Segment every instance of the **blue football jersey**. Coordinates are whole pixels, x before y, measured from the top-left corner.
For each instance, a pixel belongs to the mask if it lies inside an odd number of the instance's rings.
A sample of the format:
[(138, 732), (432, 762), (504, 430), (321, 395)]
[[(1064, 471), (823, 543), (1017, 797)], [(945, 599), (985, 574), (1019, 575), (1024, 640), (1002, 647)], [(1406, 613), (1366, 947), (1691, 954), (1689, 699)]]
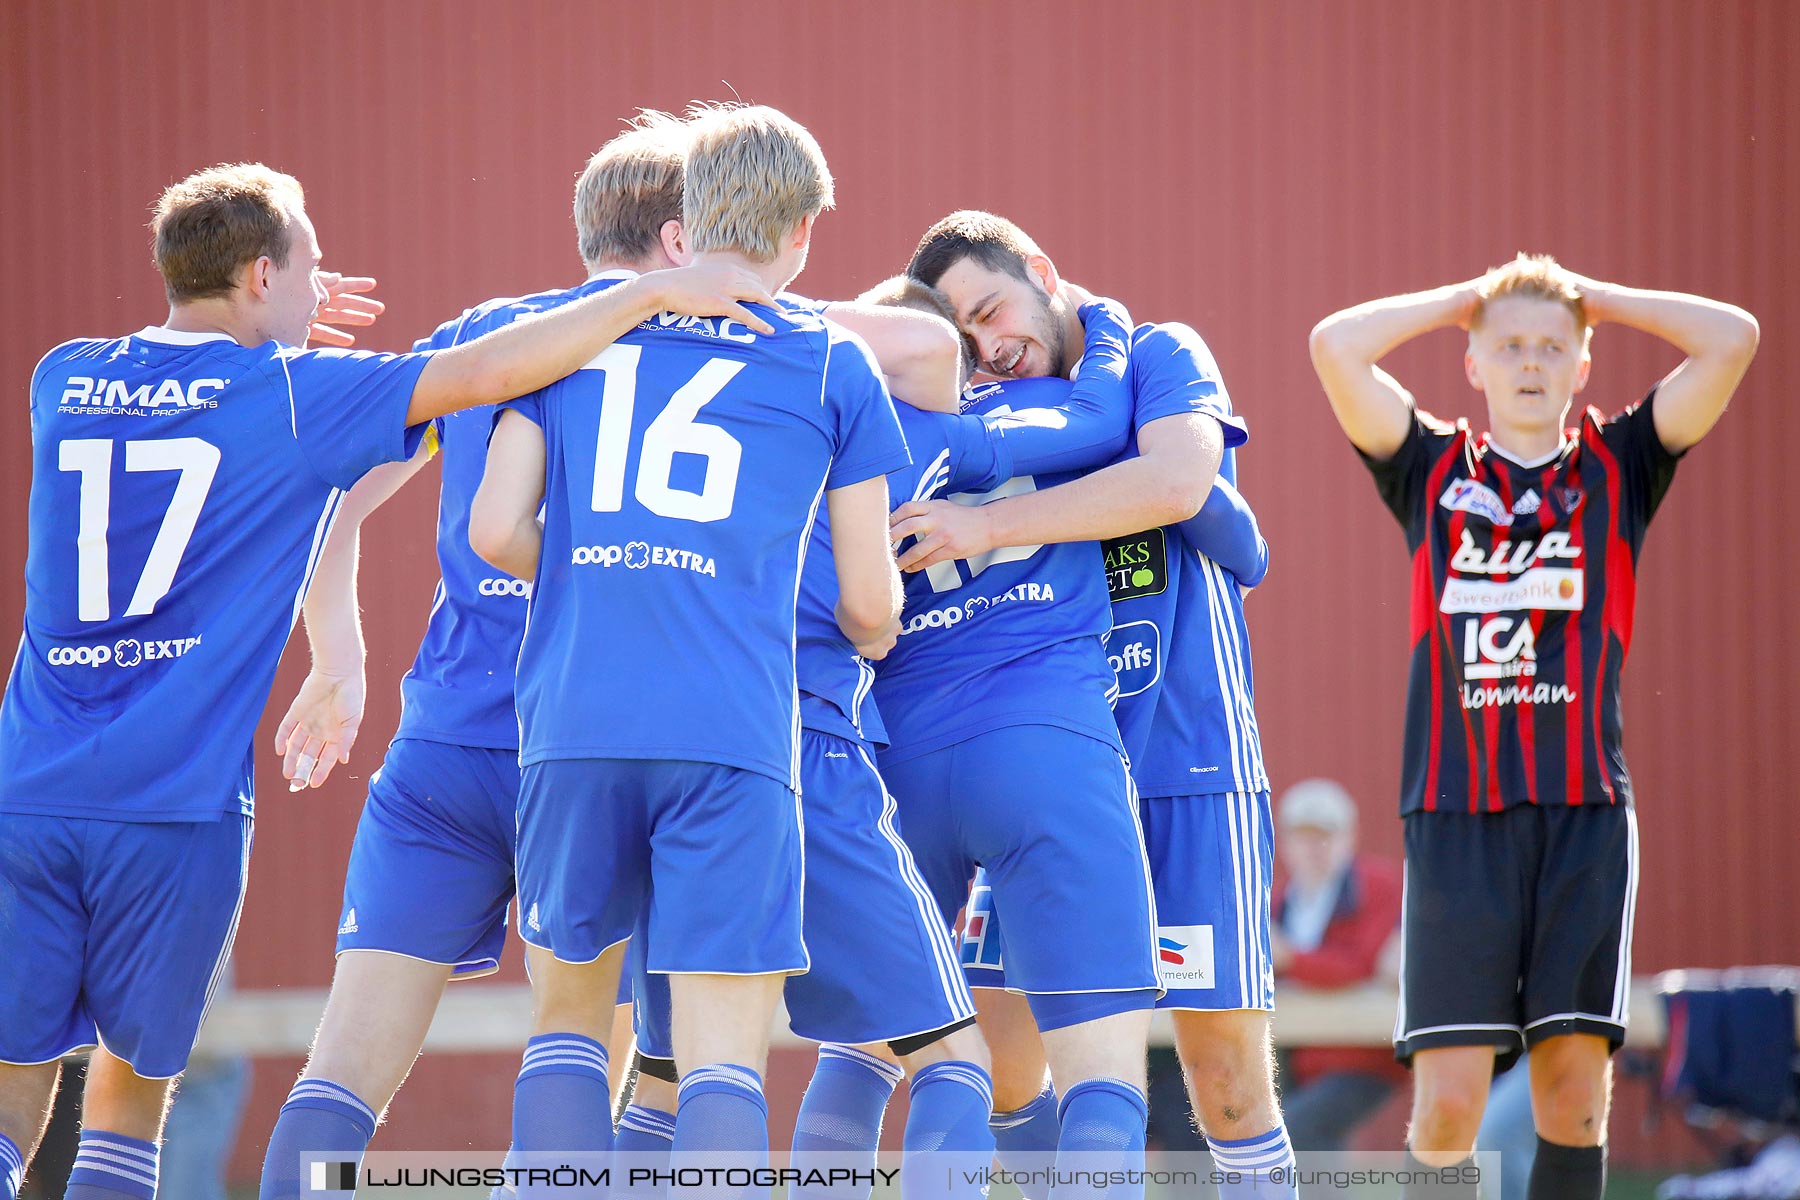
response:
[(909, 461), (897, 417), (866, 345), (798, 305), (767, 311), (778, 332), (766, 337), (727, 320), (662, 315), (639, 326), (567, 380), (509, 405), (543, 427), (547, 457), (543, 548), (517, 673), (522, 765), (560, 758), (657, 758), (708, 762), (758, 771), (797, 787), (796, 601), (808, 533), (825, 491), (884, 475)]
[[(1237, 578), (1194, 548), (1180, 525), (1109, 540), (1103, 547), (1112, 602), (1112, 623), (1106, 650), (1117, 681), (1116, 717), (1140, 794), (1148, 797), (1268, 790), (1255, 717), (1249, 642)], [(1219, 474), (1235, 486), (1235, 449), (1247, 436), (1241, 419), (1235, 416), (1215, 361), (1199, 335), (1185, 325), (1146, 325), (1135, 331), (1132, 361), (1134, 432), (1125, 457), (1136, 454), (1136, 432), (1153, 419), (1188, 412), (1203, 412), (1222, 421), (1228, 445)]]
[(253, 811), (252, 741), (280, 656), (342, 495), (368, 468), (412, 455), (427, 427), (406, 427), (405, 414), (426, 356), (240, 346), (223, 334), (185, 334), (153, 326), (127, 338), (72, 341), (52, 351), (37, 367), (30, 392), (33, 457), (24, 633), (0, 711), (0, 809), (135, 821), (193, 821)]
[[(486, 749), (517, 749), (519, 742), (514, 686), (516, 665), (526, 623), (528, 583), (507, 576), (474, 554), (467, 535), (470, 510), (484, 472), (495, 410), (486, 406), (450, 414), (438, 422), (443, 461), (436, 541), (440, 575), (424, 637), (413, 664), (401, 682), (402, 716), (394, 740), (412, 738)], [(630, 272), (610, 272), (572, 288), (489, 301), (442, 325), (414, 349), (429, 350), (464, 344), (526, 315), (557, 308), (604, 286), (604, 281), (632, 277)]]
[[(889, 497), (898, 506), (921, 489), (916, 479), (930, 479), (929, 491), (981, 492), (995, 487), (1013, 475), (1015, 458), (1030, 470), (1054, 471), (1106, 460), (1122, 445), (1128, 431), (1128, 390), (1124, 381), (1130, 334), (1122, 310), (1105, 301), (1082, 308), (1087, 321), (1081, 384), (1017, 384), (1009, 400), (982, 406), (976, 400), (984, 389), (973, 389), (961, 415), (922, 412), (900, 405), (909, 441), (937, 449), (917, 473), (902, 473), (903, 493)], [(820, 510), (802, 579), (798, 608), (798, 674), (804, 728), (886, 746), (889, 739), (870, 689), (876, 672), (843, 636), (835, 621), (836, 575), (831, 563), (828, 514)]]
[[(1096, 542), (999, 548), (973, 559), (940, 563), (907, 576), (900, 643), (877, 667), (876, 692), (892, 742), (884, 761), (902, 761), (1002, 727), (1029, 724), (1051, 724), (1118, 746), (1118, 733), (1108, 705), (1113, 679), (1102, 644), (1110, 619), (1100, 548)], [(1128, 427), (1129, 406), (1123, 380), (1110, 382), (1115, 393), (1089, 411), (1090, 422), (1051, 423), (1019, 415), (1056, 409), (1078, 385), (1047, 377), (984, 385), (969, 391), (964, 413), (1012, 419), (1002, 461), (993, 464), (943, 436), (943, 427), (904, 415), (915, 464), (889, 478), (893, 502), (946, 498), (963, 503), (983, 503), (1057, 484), (1113, 456)], [(1103, 377), (1083, 360), (1083, 380)], [(1095, 422), (1107, 428), (1100, 436), (1090, 436)]]
[(835, 608), (839, 593), (827, 508), (822, 502), (817, 513), (806, 552), (796, 604), (796, 668), (802, 728), (864, 741), (874, 746), (885, 746), (889, 738), (873, 698), (874, 668), (844, 636), (836, 621)]

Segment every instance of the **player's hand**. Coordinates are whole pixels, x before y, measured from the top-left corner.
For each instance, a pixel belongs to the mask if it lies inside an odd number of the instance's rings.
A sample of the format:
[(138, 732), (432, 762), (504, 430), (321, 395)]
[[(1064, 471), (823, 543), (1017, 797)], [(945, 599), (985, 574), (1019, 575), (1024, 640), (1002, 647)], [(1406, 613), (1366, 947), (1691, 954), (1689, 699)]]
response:
[(856, 644), (856, 650), (862, 657), (871, 661), (878, 661), (886, 657), (897, 644), (901, 626), (900, 621), (896, 618), (886, 627), (878, 638), (872, 641)]
[(310, 672), (278, 728), (274, 749), (284, 756), (282, 770), (292, 792), (323, 785), (337, 763), (347, 762), (363, 717), (366, 687), (361, 672), (350, 675), (332, 675), (316, 671)]
[(895, 510), (890, 519), (890, 538), (896, 546), (911, 536), (919, 540), (897, 560), (900, 571), (914, 572), (942, 562), (973, 557), (995, 548), (990, 519), (981, 506), (969, 506), (941, 500), (908, 502)]
[(661, 311), (700, 316), (727, 317), (763, 334), (773, 334), (773, 326), (746, 308), (744, 303), (757, 303), (773, 307), (776, 303), (763, 281), (747, 268), (727, 263), (706, 263), (652, 272), (643, 277), (656, 287)]
[(1458, 328), (1467, 331), (1471, 326), (1475, 313), (1481, 302), (1480, 287), (1485, 276), (1466, 282), (1458, 286), (1455, 292), (1455, 298), (1457, 305), (1453, 322)]
[(377, 280), (366, 277), (347, 277), (335, 272), (320, 271), (317, 278), (327, 291), (327, 299), (316, 314), (309, 332), (309, 341), (314, 344), (344, 349), (355, 344), (355, 336), (332, 326), (337, 325), (370, 326), (386, 308), (381, 301), (362, 295), (374, 289)]
[(1608, 321), (1611, 315), (1609, 305), (1613, 286), (1562, 267), (1563, 273), (1574, 286), (1581, 299), (1584, 312), (1590, 327)]

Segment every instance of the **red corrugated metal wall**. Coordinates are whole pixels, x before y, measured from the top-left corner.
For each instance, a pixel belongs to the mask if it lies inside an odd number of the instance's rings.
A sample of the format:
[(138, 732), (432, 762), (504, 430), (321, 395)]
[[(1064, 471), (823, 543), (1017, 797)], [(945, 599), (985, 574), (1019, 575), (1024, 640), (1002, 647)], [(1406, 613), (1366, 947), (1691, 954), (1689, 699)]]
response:
[[(142, 224), (160, 187), (202, 163), (258, 157), (302, 178), (330, 265), (381, 277), (390, 312), (365, 344), (394, 349), (470, 303), (578, 278), (568, 207), (573, 174), (630, 110), (734, 95), (783, 107), (816, 132), (839, 178), (839, 210), (822, 223), (802, 291), (842, 296), (897, 269), (925, 224), (953, 207), (988, 207), (1019, 219), (1068, 274), (1125, 300), (1139, 318), (1187, 320), (1207, 336), (1255, 436), (1240, 469), (1274, 550), (1274, 571), (1251, 605), (1267, 756), (1278, 787), (1310, 773), (1343, 777), (1362, 798), (1370, 844), (1394, 852), (1406, 587), (1404, 547), (1332, 421), (1305, 358), (1306, 330), (1324, 313), (1365, 297), (1465, 278), (1523, 248), (1552, 250), (1585, 274), (1729, 298), (1761, 317), (1765, 343), (1731, 415), (1686, 465), (1649, 541), (1626, 704), (1643, 820), (1637, 969), (1795, 957), (1799, 815), (1780, 756), (1798, 731), (1788, 691), (1800, 667), (1800, 645), (1780, 615), (1799, 578), (1779, 473), (1800, 421), (1782, 383), (1794, 376), (1796, 135), (1800, 6), (1780, 3), (1605, 2), (1245, 4), (523, 5), (313, 4), (264, 9), (216, 0), (166, 0), (157, 6), (32, 0), (1, 5), (0, 260), (0, 371), (16, 400), (0, 418), (0, 467), (10, 515), (0, 523), (0, 560), (15, 581), (24, 559), (28, 450), (24, 382), (41, 352), (68, 336), (118, 333), (162, 317)], [(239, 953), (243, 986), (320, 985), (328, 976), (336, 900), (362, 786), (397, 718), (396, 681), (416, 646), (433, 580), (430, 485), (412, 488), (372, 525), (363, 573), (372, 696), (363, 741), (348, 776), (322, 793), (289, 799), (265, 760), (256, 870)], [(1603, 328), (1588, 401), (1616, 409), (1674, 364), (1674, 353), (1644, 336)], [(1400, 351), (1391, 365), (1439, 413), (1481, 416), (1448, 333)], [(0, 591), (0, 627), (17, 627), (22, 589)], [(276, 690), (284, 704), (304, 666), (292, 653)]]

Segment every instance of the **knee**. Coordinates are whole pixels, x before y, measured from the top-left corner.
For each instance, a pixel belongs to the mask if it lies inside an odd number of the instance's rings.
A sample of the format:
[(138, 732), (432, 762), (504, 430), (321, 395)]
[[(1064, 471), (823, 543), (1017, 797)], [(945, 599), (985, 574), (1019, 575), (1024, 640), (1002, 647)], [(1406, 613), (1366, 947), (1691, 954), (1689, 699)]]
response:
[(1272, 1116), (1269, 1089), (1253, 1075), (1247, 1076), (1215, 1068), (1188, 1070), (1189, 1089), (1197, 1119), (1203, 1132), (1210, 1137), (1230, 1140), (1267, 1131)]
[(1415, 1095), (1409, 1140), (1409, 1146), (1416, 1150), (1465, 1152), (1473, 1147), (1485, 1105), (1485, 1090), (1471, 1086), (1462, 1086), (1447, 1081), (1430, 1087), (1420, 1087)]
[(1609, 1104), (1609, 1093), (1606, 1074), (1570, 1068), (1551, 1072), (1534, 1090), (1534, 1105), (1539, 1130), (1548, 1140), (1566, 1145), (1597, 1145), (1602, 1138)]
[(1216, 1030), (1186, 1031), (1178, 1039), (1178, 1050), (1194, 1101), (1208, 1131), (1223, 1136), (1240, 1121), (1263, 1114), (1273, 1103), (1273, 1059), (1266, 1025), (1246, 1023), (1220, 1023)]
[(1048, 1078), (1040, 1066), (1035, 1072), (999, 1057), (991, 1066), (991, 1077), (993, 1089), (992, 1108), (995, 1113), (1015, 1112), (1031, 1104), (1044, 1090)]

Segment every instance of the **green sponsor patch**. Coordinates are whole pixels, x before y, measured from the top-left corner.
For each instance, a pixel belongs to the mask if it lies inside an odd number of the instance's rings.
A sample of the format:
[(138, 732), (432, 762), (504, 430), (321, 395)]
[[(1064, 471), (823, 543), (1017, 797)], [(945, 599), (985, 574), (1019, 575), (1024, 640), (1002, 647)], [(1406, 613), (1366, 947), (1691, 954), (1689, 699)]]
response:
[(1163, 593), (1167, 586), (1167, 571), (1165, 533), (1160, 527), (1140, 533), (1107, 541), (1102, 544), (1111, 601), (1118, 601)]

